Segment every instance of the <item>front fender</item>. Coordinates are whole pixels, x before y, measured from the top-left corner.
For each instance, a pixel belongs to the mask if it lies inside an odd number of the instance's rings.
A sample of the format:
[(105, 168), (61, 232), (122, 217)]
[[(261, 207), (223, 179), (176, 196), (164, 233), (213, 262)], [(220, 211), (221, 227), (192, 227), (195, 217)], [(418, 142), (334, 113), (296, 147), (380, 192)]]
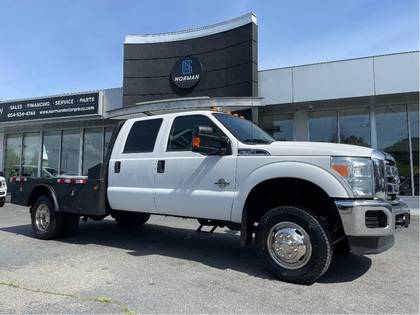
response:
[(331, 198), (353, 198), (353, 194), (346, 182), (337, 175), (331, 173), (319, 166), (304, 162), (286, 161), (281, 161), (262, 166), (253, 171), (245, 180), (238, 184), (237, 191), (232, 209), (231, 217), (231, 221), (239, 223), (241, 222), (242, 214), (247, 197), (253, 188), (262, 182), (272, 179), (281, 178), (293, 178), (308, 181), (316, 185), (325, 191)]

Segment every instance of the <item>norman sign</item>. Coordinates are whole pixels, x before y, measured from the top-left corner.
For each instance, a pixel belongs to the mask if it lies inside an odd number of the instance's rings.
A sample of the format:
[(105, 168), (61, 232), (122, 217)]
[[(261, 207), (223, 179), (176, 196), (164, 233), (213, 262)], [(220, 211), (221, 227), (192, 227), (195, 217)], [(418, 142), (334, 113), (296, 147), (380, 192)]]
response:
[(202, 73), (202, 66), (200, 61), (193, 57), (185, 57), (178, 60), (175, 64), (172, 70), (171, 75), (171, 82), (180, 88), (185, 89), (191, 88), (195, 86), (200, 81), (200, 77)]
[(0, 103), (0, 122), (4, 122), (39, 119), (76, 116), (85, 115), (93, 115), (98, 114), (98, 103), (99, 93), (90, 93), (88, 94), (72, 95), (68, 96), (54, 97), (42, 99), (29, 100), (10, 102)]

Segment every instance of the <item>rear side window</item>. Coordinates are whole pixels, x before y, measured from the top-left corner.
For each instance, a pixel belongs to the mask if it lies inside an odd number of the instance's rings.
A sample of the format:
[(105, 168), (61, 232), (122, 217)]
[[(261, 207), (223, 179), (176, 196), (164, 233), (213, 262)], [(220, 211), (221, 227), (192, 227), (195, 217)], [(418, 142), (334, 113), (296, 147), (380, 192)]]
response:
[(133, 124), (127, 138), (124, 148), (123, 153), (142, 153), (153, 152), (156, 140), (160, 127), (162, 123), (162, 119), (152, 119), (150, 120), (138, 121)]
[(175, 118), (170, 132), (167, 148), (167, 151), (192, 151), (192, 130), (195, 125), (208, 126), (213, 128), (215, 134), (220, 135), (222, 134), (221, 130), (207, 117), (202, 115), (193, 115), (189, 116), (180, 116)]

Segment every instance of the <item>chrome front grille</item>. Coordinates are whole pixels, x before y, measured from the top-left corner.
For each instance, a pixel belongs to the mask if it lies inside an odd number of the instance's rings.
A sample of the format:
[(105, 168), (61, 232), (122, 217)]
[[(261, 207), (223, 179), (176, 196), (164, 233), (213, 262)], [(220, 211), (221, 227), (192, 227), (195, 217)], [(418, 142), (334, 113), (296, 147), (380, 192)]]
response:
[(396, 199), (398, 198), (400, 182), (398, 171), (398, 170), (395, 159), (387, 153), (386, 158), (385, 165), (386, 183), (386, 187), (387, 199), (392, 200)]

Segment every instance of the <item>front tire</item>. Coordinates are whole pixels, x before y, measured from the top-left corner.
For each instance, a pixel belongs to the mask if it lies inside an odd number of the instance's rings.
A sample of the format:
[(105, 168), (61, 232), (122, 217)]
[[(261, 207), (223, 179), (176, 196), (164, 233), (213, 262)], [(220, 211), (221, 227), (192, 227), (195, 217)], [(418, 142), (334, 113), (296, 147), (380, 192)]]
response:
[(259, 230), (257, 236), (257, 245), (260, 252), (270, 273), (281, 280), (294, 283), (307, 284), (312, 284), (328, 270), (332, 259), (333, 251), (333, 245), (328, 231), (315, 216), (302, 208), (287, 206), (283, 206), (272, 209), (261, 218), (259, 225)]
[(5, 198), (1, 198), (3, 199), (0, 199), (0, 207), (3, 207), (5, 204)]
[(64, 214), (59, 212), (55, 212), (54, 206), (51, 200), (46, 196), (40, 196), (30, 209), (31, 217), (32, 228), (37, 238), (46, 240), (51, 239), (58, 237), (62, 231), (64, 222)]

